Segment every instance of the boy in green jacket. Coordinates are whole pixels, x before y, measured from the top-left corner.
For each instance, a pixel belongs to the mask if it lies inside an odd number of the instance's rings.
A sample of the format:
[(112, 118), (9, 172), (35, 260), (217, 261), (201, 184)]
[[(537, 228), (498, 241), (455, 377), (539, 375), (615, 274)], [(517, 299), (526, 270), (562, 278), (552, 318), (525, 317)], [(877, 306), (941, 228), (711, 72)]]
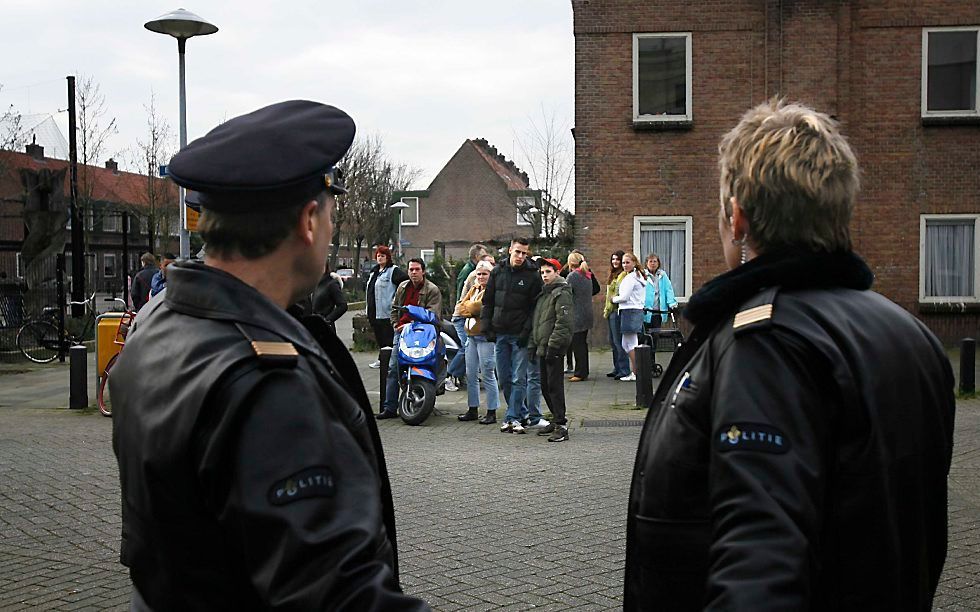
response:
[(571, 342), (573, 297), (571, 288), (559, 274), (562, 265), (555, 259), (542, 259), (537, 261), (544, 286), (534, 309), (532, 330), (528, 343), (529, 359), (539, 358), (542, 394), (553, 416), (552, 423), (538, 431), (538, 435), (550, 435), (548, 442), (560, 442), (568, 440), (568, 433), (564, 392), (563, 358)]

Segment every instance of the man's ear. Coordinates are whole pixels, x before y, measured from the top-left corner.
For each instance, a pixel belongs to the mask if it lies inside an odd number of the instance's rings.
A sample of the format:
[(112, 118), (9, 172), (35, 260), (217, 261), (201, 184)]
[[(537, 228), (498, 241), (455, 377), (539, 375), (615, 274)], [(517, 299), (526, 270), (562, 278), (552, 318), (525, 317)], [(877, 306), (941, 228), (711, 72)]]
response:
[(308, 246), (313, 244), (317, 229), (317, 224), (319, 220), (317, 219), (318, 205), (315, 200), (312, 200), (304, 205), (301, 211), (297, 222), (296, 229), (297, 236), (303, 244)]
[(735, 197), (731, 198), (732, 211), (729, 220), (731, 227), (732, 235), (735, 240), (742, 240), (748, 235), (748, 222), (745, 214), (743, 210)]

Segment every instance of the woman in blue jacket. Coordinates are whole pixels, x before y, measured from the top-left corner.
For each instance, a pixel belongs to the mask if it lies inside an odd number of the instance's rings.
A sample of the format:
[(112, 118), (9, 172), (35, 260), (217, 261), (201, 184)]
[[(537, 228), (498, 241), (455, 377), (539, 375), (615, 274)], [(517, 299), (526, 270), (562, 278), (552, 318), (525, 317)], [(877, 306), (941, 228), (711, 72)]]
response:
[[(677, 306), (672, 284), (666, 272), (662, 269), (659, 255), (652, 253), (646, 257), (646, 276), (650, 281), (646, 286), (645, 309), (664, 311), (670, 310)], [(658, 328), (668, 319), (666, 314), (655, 315), (650, 312), (646, 312), (644, 320), (648, 327)]]

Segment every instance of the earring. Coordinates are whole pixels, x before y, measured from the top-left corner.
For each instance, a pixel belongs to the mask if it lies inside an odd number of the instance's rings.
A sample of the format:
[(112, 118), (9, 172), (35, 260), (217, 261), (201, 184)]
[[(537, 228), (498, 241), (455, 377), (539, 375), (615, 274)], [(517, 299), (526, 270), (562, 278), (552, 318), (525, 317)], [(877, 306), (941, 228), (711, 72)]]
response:
[(740, 247), (740, 265), (746, 263), (747, 259), (747, 248), (745, 239), (736, 239), (732, 238), (732, 244)]

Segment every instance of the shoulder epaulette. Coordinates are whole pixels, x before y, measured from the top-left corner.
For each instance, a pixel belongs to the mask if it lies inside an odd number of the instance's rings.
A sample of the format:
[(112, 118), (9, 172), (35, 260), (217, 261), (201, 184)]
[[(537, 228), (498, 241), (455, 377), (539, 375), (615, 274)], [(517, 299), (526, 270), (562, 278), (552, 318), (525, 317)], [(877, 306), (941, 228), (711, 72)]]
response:
[(734, 317), (732, 326), (736, 335), (752, 330), (766, 329), (771, 327), (774, 304), (779, 287), (772, 287), (764, 290), (746, 301)]
[[(290, 342), (279, 340), (275, 335), (252, 328), (250, 332), (241, 323), (236, 323), (236, 327), (250, 343), (252, 349), (262, 365), (276, 367), (281, 366), (292, 367), (296, 365), (299, 354), (295, 346)], [(258, 336), (265, 336), (277, 338), (276, 340), (258, 339)]]

